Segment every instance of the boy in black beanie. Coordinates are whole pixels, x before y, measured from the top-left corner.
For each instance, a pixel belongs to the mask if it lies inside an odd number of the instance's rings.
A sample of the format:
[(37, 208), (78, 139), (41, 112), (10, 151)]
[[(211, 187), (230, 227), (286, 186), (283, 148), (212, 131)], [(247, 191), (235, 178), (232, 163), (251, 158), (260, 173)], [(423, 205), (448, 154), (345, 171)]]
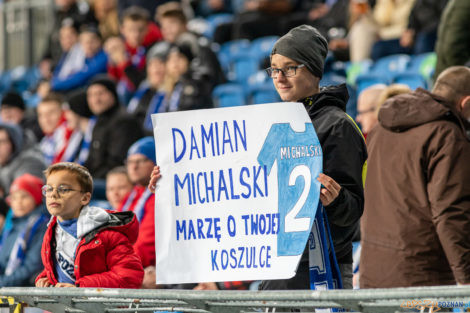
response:
[[(302, 25), (291, 30), (276, 42), (271, 52), (271, 66), (267, 71), (283, 101), (302, 102), (312, 121), (323, 150), (323, 172), (317, 179), (322, 185), (320, 193), (320, 200), (326, 211), (329, 222), (337, 260), (345, 289), (352, 288), (352, 241), (359, 229), (359, 220), (362, 214), (364, 202), (363, 189), (363, 167), (367, 158), (367, 153), (364, 139), (354, 122), (345, 112), (346, 103), (349, 97), (346, 85), (330, 86), (320, 90), (319, 83), (323, 73), (323, 68), (328, 49), (327, 41), (315, 28), (307, 25)], [(260, 289), (270, 290), (289, 289), (310, 289), (308, 252), (306, 248), (302, 257), (296, 274), (292, 279), (265, 281), (261, 284)]]

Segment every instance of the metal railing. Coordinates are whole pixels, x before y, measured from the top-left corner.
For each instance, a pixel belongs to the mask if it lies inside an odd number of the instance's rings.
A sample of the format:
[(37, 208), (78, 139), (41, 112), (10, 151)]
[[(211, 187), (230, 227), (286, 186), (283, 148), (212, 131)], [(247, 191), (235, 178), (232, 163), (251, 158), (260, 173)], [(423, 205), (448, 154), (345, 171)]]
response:
[(0, 288), (0, 297), (12, 297), (18, 302), (53, 312), (155, 312), (163, 311), (204, 313), (211, 312), (216, 313), (255, 312), (291, 312), (293, 308), (304, 312), (315, 312), (315, 308), (341, 308), (358, 312), (370, 313), (385, 312), (453, 312), (447, 307), (454, 306), (466, 306), (470, 300), (470, 286), (441, 286), (433, 287), (378, 289), (348, 290), (318, 291), (299, 290), (279, 291), (214, 291), (168, 290), (104, 289), (82, 288)]
[(44, 51), (48, 36), (54, 22), (53, 0), (12, 0), (10, 1), (0, 1), (0, 70), (12, 69), (17, 66), (30, 66), (38, 62)]

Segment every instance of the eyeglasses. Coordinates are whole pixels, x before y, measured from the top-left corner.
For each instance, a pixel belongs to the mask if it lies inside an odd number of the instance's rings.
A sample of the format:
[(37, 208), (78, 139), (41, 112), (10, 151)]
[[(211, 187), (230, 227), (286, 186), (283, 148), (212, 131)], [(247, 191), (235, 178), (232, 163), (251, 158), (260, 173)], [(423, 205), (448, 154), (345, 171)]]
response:
[(131, 166), (135, 164), (135, 165), (140, 166), (140, 165), (145, 163), (146, 162), (151, 160), (144, 158), (141, 159), (133, 160), (125, 160), (124, 162), (125, 166)]
[(274, 78), (274, 79), (278, 77), (279, 73), (281, 73), (285, 76), (283, 77), (291, 77), (296, 75), (296, 70), (305, 66), (304, 64), (299, 64), (301, 65), (293, 66), (289, 66), (285, 68), (274, 68), (270, 67), (266, 69), (267, 74), (272, 78)]
[(84, 192), (80, 190), (77, 190), (61, 185), (56, 188), (53, 187), (49, 185), (45, 185), (41, 188), (42, 194), (45, 197), (51, 196), (54, 192), (54, 188), (55, 189), (60, 197), (64, 196), (71, 192), (71, 191), (75, 191)]

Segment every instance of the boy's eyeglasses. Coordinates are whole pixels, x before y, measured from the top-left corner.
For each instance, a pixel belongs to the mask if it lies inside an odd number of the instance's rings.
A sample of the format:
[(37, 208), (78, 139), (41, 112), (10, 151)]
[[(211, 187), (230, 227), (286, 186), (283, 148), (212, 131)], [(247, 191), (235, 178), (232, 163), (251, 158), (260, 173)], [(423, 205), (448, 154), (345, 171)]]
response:
[(270, 67), (266, 69), (267, 74), (272, 78), (274, 78), (274, 79), (278, 77), (279, 73), (281, 73), (285, 76), (283, 77), (291, 77), (296, 75), (296, 72), (298, 68), (301, 68), (305, 66), (304, 64), (299, 64), (301, 65), (293, 66), (289, 66), (285, 68), (274, 68)]
[(53, 195), (54, 189), (58, 191), (57, 192), (61, 197), (66, 195), (72, 191), (77, 191), (82, 192), (81, 190), (77, 190), (64, 186), (61, 185), (56, 188), (53, 187), (49, 185), (45, 185), (41, 188), (42, 192), (42, 195), (45, 197)]

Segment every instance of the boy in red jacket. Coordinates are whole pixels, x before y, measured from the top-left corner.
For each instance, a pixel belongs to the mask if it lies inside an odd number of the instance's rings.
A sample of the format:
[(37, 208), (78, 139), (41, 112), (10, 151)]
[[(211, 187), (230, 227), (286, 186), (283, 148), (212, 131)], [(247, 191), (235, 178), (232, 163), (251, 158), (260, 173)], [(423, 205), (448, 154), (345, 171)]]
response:
[(49, 224), (43, 241), (41, 253), (44, 269), (36, 279), (36, 287), (95, 287), (118, 288), (139, 288), (142, 283), (144, 273), (140, 259), (133, 249), (133, 245), (137, 238), (139, 225), (137, 220), (132, 212), (113, 213), (97, 207), (89, 207), (93, 185), (91, 175), (85, 167), (74, 163), (63, 162), (52, 165), (45, 172), (47, 183), (42, 189), (48, 211), (53, 217)]

